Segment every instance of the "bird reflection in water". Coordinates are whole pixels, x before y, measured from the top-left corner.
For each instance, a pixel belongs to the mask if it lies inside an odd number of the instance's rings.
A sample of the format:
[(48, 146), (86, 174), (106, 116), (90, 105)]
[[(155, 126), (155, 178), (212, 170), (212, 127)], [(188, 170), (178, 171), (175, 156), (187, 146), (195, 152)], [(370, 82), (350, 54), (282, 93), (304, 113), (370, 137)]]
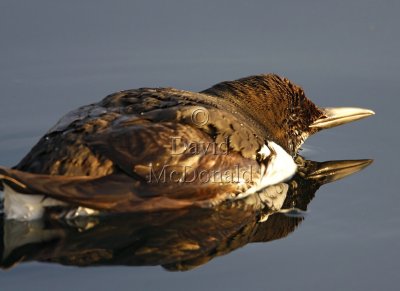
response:
[(145, 214), (113, 215), (93, 217), (80, 217), (68, 220), (55, 220), (48, 217), (41, 220), (29, 221), (2, 220), (1, 263), (2, 268), (9, 268), (18, 263), (31, 261), (50, 262), (64, 265), (83, 266), (115, 265), (144, 266), (160, 265), (169, 271), (188, 270), (206, 263), (215, 257), (227, 254), (249, 243), (258, 242), (266, 242), (283, 238), (292, 233), (304, 219), (303, 213), (319, 188), (324, 184), (336, 181), (349, 175), (355, 173), (368, 166), (373, 160), (352, 160), (316, 162), (297, 157), (298, 171), (289, 181), (269, 186), (260, 192), (238, 200), (227, 201), (214, 208), (195, 208)]

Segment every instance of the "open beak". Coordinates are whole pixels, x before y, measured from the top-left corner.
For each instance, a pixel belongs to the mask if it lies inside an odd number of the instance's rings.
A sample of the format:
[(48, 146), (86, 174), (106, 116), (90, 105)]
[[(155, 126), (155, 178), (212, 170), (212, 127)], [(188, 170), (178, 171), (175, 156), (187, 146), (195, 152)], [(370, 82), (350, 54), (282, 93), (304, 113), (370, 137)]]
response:
[(307, 180), (318, 180), (322, 184), (333, 182), (346, 177), (350, 175), (358, 172), (370, 165), (374, 161), (370, 159), (364, 159), (362, 160), (344, 160), (330, 161), (318, 163), (316, 169), (310, 172), (306, 176)]
[(362, 119), (375, 114), (372, 110), (360, 108), (344, 107), (340, 107), (338, 108), (324, 108), (323, 111), (324, 116), (312, 123), (309, 127), (314, 128), (321, 129), (325, 129), (330, 128), (351, 122), (357, 120)]

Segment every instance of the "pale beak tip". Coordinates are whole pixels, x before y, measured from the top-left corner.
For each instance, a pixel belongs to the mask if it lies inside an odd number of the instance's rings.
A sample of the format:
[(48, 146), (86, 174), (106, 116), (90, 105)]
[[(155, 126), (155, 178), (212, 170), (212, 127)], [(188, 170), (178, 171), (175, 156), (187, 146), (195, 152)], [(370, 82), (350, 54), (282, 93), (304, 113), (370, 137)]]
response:
[(324, 129), (333, 127), (348, 123), (354, 121), (365, 118), (372, 115), (376, 115), (374, 111), (369, 109), (348, 107), (343, 107), (341, 108), (324, 108), (323, 111), (325, 116), (313, 122), (309, 127), (312, 128)]

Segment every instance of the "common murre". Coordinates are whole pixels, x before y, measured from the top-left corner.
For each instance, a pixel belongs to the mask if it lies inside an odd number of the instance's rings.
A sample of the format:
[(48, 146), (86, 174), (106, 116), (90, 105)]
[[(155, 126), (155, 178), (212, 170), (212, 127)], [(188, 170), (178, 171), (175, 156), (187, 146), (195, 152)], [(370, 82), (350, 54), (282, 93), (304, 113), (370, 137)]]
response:
[[(12, 169), (0, 168), (0, 179), (5, 186), (4, 212), (8, 219), (32, 220), (42, 216), (45, 207), (61, 206), (69, 209), (66, 215), (80, 215), (78, 213), (151, 211), (196, 206), (213, 206), (227, 199), (241, 198), (289, 178), (296, 172), (296, 166), (292, 158), (306, 138), (320, 130), (363, 118), (373, 114), (371, 110), (356, 108), (319, 108), (306, 98), (302, 89), (288, 80), (272, 74), (247, 77), (234, 81), (220, 83), (204, 91), (197, 93), (169, 88), (144, 88), (122, 91), (109, 95), (98, 103), (84, 106), (66, 115), (42, 137), (23, 160)], [(210, 145), (226, 143), (226, 151), (216, 153), (208, 150)], [(172, 139), (178, 137), (182, 142), (179, 154), (173, 147)], [(202, 151), (187, 149), (186, 144), (204, 144)], [(238, 175), (231, 174), (237, 167)]]

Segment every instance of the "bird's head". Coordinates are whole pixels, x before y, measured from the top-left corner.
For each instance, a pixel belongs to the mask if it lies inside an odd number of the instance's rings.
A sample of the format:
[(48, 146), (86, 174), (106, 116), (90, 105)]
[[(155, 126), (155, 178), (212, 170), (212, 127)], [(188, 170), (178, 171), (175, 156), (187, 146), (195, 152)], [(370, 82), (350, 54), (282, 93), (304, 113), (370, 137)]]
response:
[(303, 89), (287, 79), (274, 74), (264, 74), (244, 78), (234, 81), (230, 81), (219, 83), (201, 93), (218, 96), (229, 100), (234, 103), (265, 129), (266, 134), (266, 138), (274, 141), (280, 145), (291, 154), (295, 155), (297, 151), (304, 141), (311, 135), (321, 130), (344, 124), (373, 115), (373, 111), (367, 109), (346, 107), (330, 108), (321, 108), (317, 106), (305, 96)]

